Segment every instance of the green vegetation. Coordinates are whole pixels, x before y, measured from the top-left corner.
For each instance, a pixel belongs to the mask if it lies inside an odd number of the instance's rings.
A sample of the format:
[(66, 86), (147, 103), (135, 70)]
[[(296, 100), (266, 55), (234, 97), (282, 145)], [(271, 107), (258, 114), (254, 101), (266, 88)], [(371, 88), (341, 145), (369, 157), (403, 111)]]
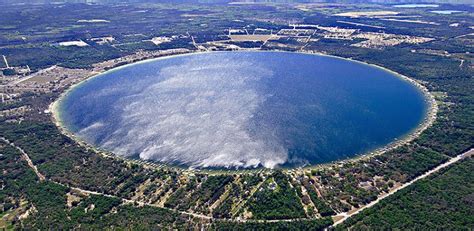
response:
[(329, 216), (335, 215), (335, 212), (323, 201), (319, 198), (315, 190), (311, 185), (307, 184), (306, 187), (308, 193), (317, 210), (320, 215), (324, 217)]
[(65, 195), (69, 188), (50, 182), (45, 182), (33, 185), (29, 189), (27, 193), (27, 197), (35, 207), (37, 211), (36, 215), (28, 219), (25, 223), (28, 228), (35, 229), (35, 228), (42, 229), (46, 228), (63, 229), (68, 229), (73, 227), (67, 221), (68, 214), (66, 210), (66, 199)]
[(190, 179), (192, 180), (184, 187), (182, 187), (175, 191), (167, 200), (164, 204), (165, 207), (173, 208), (176, 207), (182, 203), (184, 201), (182, 201), (186, 195), (186, 193), (192, 190), (194, 190), (197, 185), (197, 183), (194, 179)]
[(277, 171), (270, 176), (262, 186), (248, 202), (248, 208), (255, 219), (278, 219), (301, 218), (305, 217), (305, 212), (298, 198), (295, 190), (289, 184), (287, 176), (279, 171)]
[[(224, 175), (218, 176), (209, 176), (189, 197), (182, 200), (178, 208), (186, 210), (197, 205), (205, 203), (211, 205), (224, 193), (225, 189), (225, 185), (229, 183), (233, 179), (232, 176)], [(200, 210), (205, 213), (208, 213), (207, 209)]]
[(397, 229), (432, 230), (436, 229), (449, 230), (470, 230), (474, 225), (474, 189), (474, 159), (471, 157), (443, 171), (428, 179), (425, 179), (382, 201), (375, 206), (357, 215), (349, 220), (337, 229), (343, 230), (350, 227), (352, 230), (383, 229)]
[(243, 193), (242, 192), (240, 188), (237, 184), (233, 183), (232, 183), (230, 187), (229, 195), (224, 200), (216, 209), (214, 209), (212, 213), (213, 217), (222, 218), (231, 218), (231, 213), (233, 204), (235, 199), (239, 197), (239, 195)]
[(103, 216), (105, 215), (115, 207), (119, 206), (122, 202), (120, 199), (116, 198), (107, 197), (94, 195), (90, 195), (89, 197), (81, 201), (75, 208), (71, 210), (71, 216), (73, 220), (76, 220), (82, 224), (93, 224), (101, 221)]
[(2, 185), (2, 190), (0, 190), (0, 214), (2, 218), (0, 229), (8, 227), (12, 228), (17, 226), (17, 219), (13, 218), (7, 219), (6, 215), (13, 213), (17, 210), (23, 212), (28, 209), (24, 203), (27, 199), (27, 192), (30, 192), (30, 187), (37, 185), (37, 178), (34, 172), (27, 166), (26, 162), (22, 160), (19, 152), (12, 147), (0, 141), (0, 171), (2, 174), (0, 180), (0, 185)]
[(2, 215), (14, 212), (15, 209), (19, 209), (23, 212), (30, 211), (27, 218), (20, 221), (15, 218), (10, 220), (9, 228), (26, 229), (38, 229), (43, 230), (56, 229), (61, 230), (78, 228), (83, 229), (103, 229), (113, 227), (127, 227), (137, 229), (154, 229), (162, 227), (186, 229), (193, 226), (194, 222), (187, 217), (164, 209), (147, 206), (139, 207), (133, 204), (123, 204), (121, 199), (97, 195), (84, 195), (80, 193), (75, 193), (79, 200), (68, 207), (67, 202), (67, 193), (73, 193), (69, 188), (50, 181), (39, 182), (35, 174), (21, 157), (21, 153), (12, 147), (0, 141), (0, 169), (3, 173), (0, 181), (4, 187), (0, 191), (1, 209)]
[[(388, 10), (389, 6), (371, 5), (328, 5), (308, 6), (308, 11), (297, 9), (301, 6), (265, 5), (174, 5), (170, 4), (66, 5), (2, 6), (2, 19), (0, 23), (0, 54), (8, 57), (11, 66), (28, 65), (34, 71), (54, 65), (76, 68), (91, 68), (92, 64), (138, 52), (177, 48), (195, 49), (189, 34), (199, 43), (226, 39), (227, 28), (266, 29), (276, 31), (290, 28), (287, 22), (356, 29), (363, 31), (430, 37), (436, 40), (420, 44), (403, 44), (379, 49), (359, 48), (351, 45), (364, 40), (360, 38), (349, 40), (325, 38), (325, 31), (319, 29), (308, 39), (283, 38), (265, 43), (243, 42), (233, 43), (243, 47), (296, 51), (300, 50), (320, 52), (377, 64), (420, 81), (431, 91), (436, 91), (439, 110), (435, 123), (413, 142), (378, 156), (354, 162), (346, 162), (313, 170), (271, 171), (245, 172), (239, 175), (221, 174), (210, 175), (196, 171), (191, 174), (169, 167), (146, 168), (137, 163), (106, 157), (88, 147), (81, 146), (60, 132), (45, 111), (62, 90), (40, 93), (18, 91), (13, 87), (5, 90), (5, 94), (20, 93), (0, 104), (0, 112), (24, 107), (28, 109), (21, 115), (0, 116), (0, 135), (25, 150), (47, 180), (41, 183), (16, 149), (0, 141), (0, 213), (2, 217), (0, 228), (25, 229), (150, 229), (279, 230), (320, 230), (333, 224), (329, 216), (363, 206), (398, 184), (405, 183), (466, 150), (472, 148), (474, 137), (474, 73), (473, 36), (463, 36), (471, 32), (473, 7), (461, 6), (457, 8), (470, 12), (448, 16), (437, 15), (421, 10), (400, 10), (402, 16), (420, 15), (425, 20), (437, 22), (441, 25), (421, 24), (381, 20), (375, 17), (346, 18), (334, 17), (333, 13), (352, 11)], [(416, 183), (349, 220), (337, 229), (427, 229), (468, 230), (473, 228), (473, 162), (472, 157), (434, 176)], [(249, 218), (254, 219), (296, 219), (291, 222), (240, 222), (222, 220), (218, 218)], [(82, 40), (88, 43), (87, 47), (59, 47), (56, 42)], [(148, 40), (156, 36), (175, 36), (172, 42), (154, 45)], [(214, 217), (212, 222), (173, 211), (175, 210)], [(91, 39), (104, 36), (113, 36), (115, 41), (101, 45)], [(380, 29), (343, 24), (341, 20), (385, 27)], [(88, 195), (71, 189), (71, 186), (113, 196)], [(77, 20), (90, 18), (107, 19), (108, 23), (82, 23)], [(139, 201), (148, 205), (124, 203), (122, 199)], [(3, 85), (12, 76), (7, 76), (0, 81)], [(309, 195), (303, 195), (302, 185)], [(440, 8), (454, 8), (443, 4)], [(322, 215), (319, 219), (307, 220)], [(451, 23), (461, 23), (455, 27)]]
[(256, 174), (245, 174), (240, 176), (239, 181), (231, 184), (229, 192), (227, 196), (212, 212), (213, 217), (222, 218), (231, 218), (235, 215), (237, 215), (243, 211), (243, 206), (239, 207), (242, 204), (249, 199), (251, 192), (262, 180), (260, 176)]
[(255, 230), (270, 230), (274, 231), (279, 230), (311, 230), (313, 231), (322, 230), (332, 224), (332, 220), (329, 218), (325, 218), (323, 219), (314, 220), (306, 221), (306, 220), (287, 222), (282, 221), (278, 222), (247, 222), (243, 223), (227, 222), (216, 222), (211, 225), (211, 230), (230, 230), (234, 231)]

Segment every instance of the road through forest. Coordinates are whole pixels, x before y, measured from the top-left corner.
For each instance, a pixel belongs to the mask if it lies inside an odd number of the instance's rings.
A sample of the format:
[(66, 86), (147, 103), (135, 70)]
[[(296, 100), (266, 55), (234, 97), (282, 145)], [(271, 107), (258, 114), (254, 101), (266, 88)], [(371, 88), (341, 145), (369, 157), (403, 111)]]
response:
[[(344, 221), (366, 209), (372, 207), (382, 200), (407, 187), (418, 181), (436, 173), (445, 168), (467, 157), (474, 155), (474, 147), (469, 150), (452, 158), (447, 161), (426, 172), (410, 181), (393, 189), (389, 192), (380, 196), (375, 200), (369, 203), (368, 204), (348, 213), (340, 213), (332, 217), (339, 217), (332, 226), (336, 226), (343, 223)], [(292, 219), (270, 220), (256, 220), (252, 219), (246, 220), (240, 219), (236, 220), (228, 219), (216, 219), (206, 215), (183, 211), (182, 211), (140, 201), (123, 198), (99, 192), (91, 191), (75, 187), (68, 186), (59, 182), (51, 181), (53, 182), (70, 188), (73, 190), (86, 194), (102, 195), (108, 197), (120, 198), (124, 203), (135, 203), (139, 205), (145, 205), (153, 207), (156, 207), (202, 219), (211, 220), (221, 220), (241, 222), (270, 222), (308, 220), (312, 219)], [(12, 142), (1, 136), (0, 140), (15, 148), (22, 154), (22, 158), (27, 162), (29, 167), (32, 168), (35, 173), (38, 177), (40, 181), (46, 180), (45, 176), (41, 174), (31, 160), (26, 152)]]

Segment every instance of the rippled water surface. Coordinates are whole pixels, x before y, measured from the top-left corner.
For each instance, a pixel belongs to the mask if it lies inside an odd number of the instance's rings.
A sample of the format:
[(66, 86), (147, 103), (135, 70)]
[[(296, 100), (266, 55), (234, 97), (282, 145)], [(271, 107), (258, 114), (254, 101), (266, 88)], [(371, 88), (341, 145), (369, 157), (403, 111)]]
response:
[(262, 166), (267, 167), (284, 166), (288, 167), (322, 163), (354, 156), (387, 144), (408, 133), (420, 123), (425, 115), (426, 105), (422, 93), (413, 85), (384, 70), (363, 64), (331, 57), (279, 52), (217, 52), (178, 56), (154, 60), (118, 68), (91, 79), (74, 88), (59, 103), (60, 119), (66, 128), (84, 140), (122, 156), (197, 168), (208, 167), (227, 167), (236, 168)]

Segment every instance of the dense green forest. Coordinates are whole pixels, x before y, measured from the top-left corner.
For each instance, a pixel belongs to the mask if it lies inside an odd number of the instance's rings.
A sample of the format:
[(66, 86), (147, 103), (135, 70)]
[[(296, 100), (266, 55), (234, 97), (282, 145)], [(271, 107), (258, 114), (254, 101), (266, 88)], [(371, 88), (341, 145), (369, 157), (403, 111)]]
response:
[(446, 230), (471, 230), (474, 226), (474, 158), (471, 157), (443, 171), (428, 179), (421, 180), (398, 193), (382, 201), (375, 206), (355, 216), (337, 229), (344, 230), (348, 228), (352, 230), (369, 230), (378, 229), (385, 230), (389, 229), (412, 230), (435, 230), (439, 229)]
[(249, 205), (249, 211), (252, 212), (253, 216), (258, 219), (267, 219), (272, 220), (286, 218), (303, 218), (305, 215), (303, 208), (296, 194), (296, 192), (290, 185), (286, 175), (278, 171), (277, 171), (263, 184), (261, 190), (255, 193), (254, 197), (248, 201)]
[[(102, 229), (114, 227), (126, 227), (136, 229), (154, 229), (154, 227), (163, 227), (185, 229), (192, 227), (195, 223), (189, 217), (183, 216), (165, 209), (146, 206), (139, 206), (122, 202), (120, 198), (95, 195), (88, 195), (76, 192), (65, 186), (49, 181), (40, 182), (34, 173), (21, 157), (21, 152), (1, 141), (0, 146), (0, 169), (3, 173), (0, 181), (4, 187), (0, 190), (1, 212), (2, 216), (13, 210), (24, 211), (28, 210), (32, 212), (24, 221), (13, 220), (5, 227), (19, 229), (35, 229), (46, 230), (50, 229), (65, 230), (77, 228), (86, 229)], [(72, 203), (67, 203), (68, 198), (72, 193), (78, 200)]]

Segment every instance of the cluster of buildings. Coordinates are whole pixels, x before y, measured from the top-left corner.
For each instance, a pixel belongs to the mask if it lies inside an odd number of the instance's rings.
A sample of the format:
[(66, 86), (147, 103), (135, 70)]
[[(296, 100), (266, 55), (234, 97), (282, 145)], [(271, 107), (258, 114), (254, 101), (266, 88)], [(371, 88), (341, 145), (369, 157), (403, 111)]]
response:
[(354, 38), (363, 39), (367, 39), (363, 41), (352, 45), (353, 46), (358, 47), (378, 49), (389, 46), (395, 46), (403, 43), (412, 44), (416, 44), (428, 42), (434, 40), (433, 38), (419, 37), (415, 36), (401, 35), (383, 33), (369, 32), (365, 32), (363, 33), (359, 33), (351, 37)]
[(229, 40), (218, 41), (221, 42), (261, 42), (265, 43), (272, 40), (289, 39), (302, 43), (315, 42), (322, 38), (326, 39), (356, 41), (360, 41), (353, 44), (350, 46), (375, 49), (382, 49), (389, 46), (395, 46), (403, 43), (414, 44), (424, 43), (434, 40), (433, 38), (393, 34), (381, 32), (365, 32), (358, 29), (351, 29), (335, 27), (306, 24), (290, 24), (288, 28), (281, 29), (275, 34), (271, 31), (267, 31), (267, 33), (256, 33), (257, 29), (252, 33), (249, 33), (247, 29), (229, 29), (228, 34)]
[(0, 68), (0, 76), (6, 76), (21, 75), (25, 75), (30, 73), (31, 71), (28, 65), (24, 66), (10, 66), (8, 62), (7, 57), (4, 55), (2, 55), (4, 65), (5, 66)]

